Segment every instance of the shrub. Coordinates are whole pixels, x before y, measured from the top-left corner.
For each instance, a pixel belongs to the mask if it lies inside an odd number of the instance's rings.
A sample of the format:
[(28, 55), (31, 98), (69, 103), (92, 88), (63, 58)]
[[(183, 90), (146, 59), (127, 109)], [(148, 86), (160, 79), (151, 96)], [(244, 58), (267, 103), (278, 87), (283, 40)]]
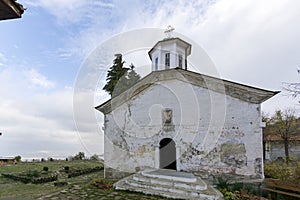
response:
[(219, 189), (220, 191), (223, 195), (225, 200), (237, 200), (241, 199), (238, 197), (240, 196), (238, 191), (233, 192), (228, 190), (225, 188), (221, 188)]
[[(32, 178), (34, 177), (28, 177), (28, 173), (27, 172), (27, 177), (18, 176), (10, 174), (2, 174), (3, 177), (11, 179), (16, 181), (20, 181), (24, 183), (28, 183), (39, 184), (49, 182), (56, 181), (57, 179), (57, 175), (46, 177)], [(35, 171), (30, 171), (33, 172)]]
[(231, 186), (231, 190), (234, 191), (242, 191), (240, 190), (244, 189), (244, 187), (245, 187), (243, 183), (235, 183)]
[(43, 183), (52, 182), (57, 180), (57, 175), (53, 175), (53, 176), (46, 177), (42, 177), (34, 179), (33, 179), (30, 181), (34, 184), (39, 184)]
[(113, 186), (113, 182), (108, 180), (102, 179), (95, 179), (91, 181), (91, 185), (95, 186), (96, 187), (99, 189), (111, 189)]
[(299, 163), (295, 165), (292, 165), (280, 164), (273, 162), (275, 163), (265, 164), (264, 167), (265, 175), (267, 178), (271, 178), (289, 181), (294, 182), (296, 183), (300, 181), (300, 168)]
[(19, 154), (18, 156), (14, 156), (16, 157), (14, 158), (16, 162), (20, 162), (21, 160), (21, 156)]
[(82, 175), (91, 173), (103, 170), (103, 167), (97, 166), (93, 168), (80, 169), (72, 171), (73, 172), (69, 174), (68, 177), (69, 178), (70, 178)]
[(299, 184), (300, 180), (300, 165), (298, 165), (295, 169), (294, 178), (296, 183), (297, 181)]
[(49, 169), (47, 166), (44, 166), (43, 169), (43, 171), (47, 172)]
[(95, 154), (89, 158), (91, 159), (89, 160), (94, 161), (99, 161), (100, 160), (98, 156), (98, 155)]
[(29, 170), (27, 173), (27, 177), (39, 177), (40, 176), (37, 170)]
[(229, 185), (228, 180), (223, 178), (224, 177), (218, 177), (218, 181), (217, 188), (220, 189), (224, 189), (228, 190), (229, 189)]
[(70, 168), (68, 167), (70, 166), (65, 166), (64, 169), (67, 173), (68, 172)]

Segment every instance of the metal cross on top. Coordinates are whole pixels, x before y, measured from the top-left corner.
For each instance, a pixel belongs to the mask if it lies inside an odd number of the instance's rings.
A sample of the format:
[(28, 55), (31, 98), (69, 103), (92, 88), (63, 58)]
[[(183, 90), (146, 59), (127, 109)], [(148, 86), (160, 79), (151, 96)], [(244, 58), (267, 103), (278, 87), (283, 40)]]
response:
[(172, 34), (175, 29), (176, 28), (173, 28), (170, 24), (164, 32), (165, 33), (167, 38), (171, 38), (172, 36)]

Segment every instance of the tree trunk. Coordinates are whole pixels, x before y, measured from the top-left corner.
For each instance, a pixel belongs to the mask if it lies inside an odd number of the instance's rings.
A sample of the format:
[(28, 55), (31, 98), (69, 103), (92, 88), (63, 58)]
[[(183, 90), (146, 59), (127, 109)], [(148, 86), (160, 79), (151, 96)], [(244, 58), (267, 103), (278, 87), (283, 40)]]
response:
[(289, 141), (286, 137), (284, 140), (284, 145), (286, 160), (286, 164), (290, 163), (289, 162)]

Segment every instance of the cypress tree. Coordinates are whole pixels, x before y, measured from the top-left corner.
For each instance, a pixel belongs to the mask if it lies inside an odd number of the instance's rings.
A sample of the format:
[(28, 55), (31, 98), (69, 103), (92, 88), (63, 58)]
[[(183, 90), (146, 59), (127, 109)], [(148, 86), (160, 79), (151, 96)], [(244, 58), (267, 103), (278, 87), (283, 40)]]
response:
[(132, 64), (129, 66), (130, 68), (127, 72), (127, 82), (126, 87), (129, 88), (134, 85), (134, 84), (140, 80), (140, 75), (137, 73), (136, 72), (134, 68), (136, 67)]
[(107, 82), (103, 89), (109, 93), (112, 97), (116, 96), (120, 94), (132, 86), (140, 79), (140, 75), (136, 73), (137, 72), (133, 69), (135, 68), (133, 64), (130, 65), (129, 68), (125, 67), (124, 66), (125, 61), (122, 60), (122, 55), (120, 54), (115, 54), (116, 58), (114, 59), (113, 64), (108, 71), (106, 80)]
[(127, 72), (129, 69), (123, 66), (125, 62), (125, 61), (122, 60), (122, 54), (115, 54), (116, 58), (114, 59), (113, 64), (108, 71), (106, 80), (107, 82), (103, 89), (108, 92), (111, 96), (115, 96), (121, 93), (123, 89), (122, 88), (121, 83), (117, 83), (120, 81), (124, 82), (123, 81), (125, 77)]

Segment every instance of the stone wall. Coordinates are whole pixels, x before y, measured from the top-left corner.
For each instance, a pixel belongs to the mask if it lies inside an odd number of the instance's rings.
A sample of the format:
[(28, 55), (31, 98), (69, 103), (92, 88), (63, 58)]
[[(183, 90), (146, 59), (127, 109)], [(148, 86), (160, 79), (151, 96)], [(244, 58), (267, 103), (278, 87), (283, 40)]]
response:
[[(157, 83), (142, 91), (129, 101), (118, 107), (105, 116), (105, 122), (104, 126), (105, 130), (105, 167), (128, 173), (132, 173), (148, 167), (155, 168), (159, 168), (159, 142), (164, 138), (172, 138), (176, 144), (177, 170), (190, 171), (205, 171), (209, 173), (216, 174), (225, 173), (248, 176), (255, 178), (259, 178), (263, 177), (262, 165), (262, 134), (260, 124), (261, 120), (260, 113), (260, 105), (246, 102), (230, 96), (219, 93), (213, 92), (203, 88), (194, 86), (183, 81), (171, 80)], [(171, 118), (166, 121), (166, 116)], [(110, 176), (108, 172), (106, 176)]]

